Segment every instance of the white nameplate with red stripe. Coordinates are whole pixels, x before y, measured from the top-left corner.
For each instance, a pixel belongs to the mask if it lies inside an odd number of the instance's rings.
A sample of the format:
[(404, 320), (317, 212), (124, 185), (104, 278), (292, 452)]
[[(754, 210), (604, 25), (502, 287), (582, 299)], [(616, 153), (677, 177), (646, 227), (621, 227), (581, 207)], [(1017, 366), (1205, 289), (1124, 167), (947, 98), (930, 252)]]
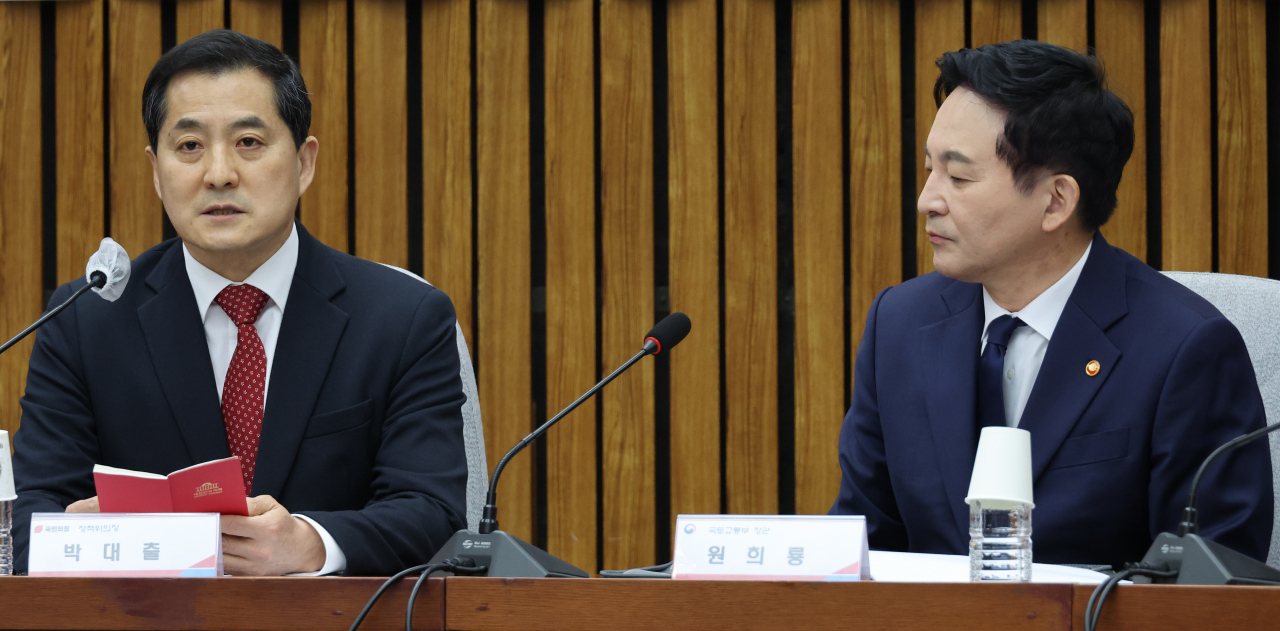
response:
[(704, 580), (854, 581), (871, 579), (865, 516), (776, 515), (678, 515), (672, 579)]
[(191, 577), (213, 577), (222, 575), (220, 515), (216, 513), (34, 513), (31, 522), (28, 573), (32, 576)]

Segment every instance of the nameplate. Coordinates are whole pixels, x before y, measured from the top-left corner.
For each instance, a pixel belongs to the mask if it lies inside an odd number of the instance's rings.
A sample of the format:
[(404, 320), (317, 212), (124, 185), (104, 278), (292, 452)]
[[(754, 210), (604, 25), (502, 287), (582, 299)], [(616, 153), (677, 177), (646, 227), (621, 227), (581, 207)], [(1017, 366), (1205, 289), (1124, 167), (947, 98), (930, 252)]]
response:
[(220, 516), (215, 513), (36, 513), (32, 515), (29, 554), (29, 576), (186, 577), (213, 577), (222, 575)]
[(672, 578), (690, 580), (774, 580), (797, 581), (846, 581), (871, 580), (865, 516), (681, 515), (677, 517), (674, 561)]

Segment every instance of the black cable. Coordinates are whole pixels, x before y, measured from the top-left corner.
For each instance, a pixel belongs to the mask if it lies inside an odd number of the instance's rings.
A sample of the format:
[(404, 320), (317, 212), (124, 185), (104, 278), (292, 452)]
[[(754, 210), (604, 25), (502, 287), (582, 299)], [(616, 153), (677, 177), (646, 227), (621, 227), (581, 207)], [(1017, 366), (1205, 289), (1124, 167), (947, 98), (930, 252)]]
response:
[(1209, 465), (1223, 454), (1232, 451), (1249, 443), (1261, 436), (1280, 429), (1280, 423), (1275, 423), (1236, 438), (1222, 445), (1215, 450), (1204, 460), (1194, 476), (1190, 487), (1188, 500), (1183, 517), (1178, 529), (1178, 536), (1184, 536), (1188, 534), (1194, 534), (1198, 532), (1198, 516), (1196, 508), (1198, 497), (1198, 490), (1201, 480)]
[(1179, 572), (1175, 570), (1162, 570), (1157, 566), (1142, 564), (1131, 564), (1123, 570), (1110, 577), (1096, 588), (1090, 597), (1085, 610), (1085, 631), (1095, 631), (1105, 602), (1111, 591), (1122, 581), (1134, 576), (1143, 576), (1157, 578), (1175, 578)]
[(349, 631), (356, 631), (374, 605), (378, 601), (388, 588), (406, 576), (415, 572), (422, 572), (423, 577), (435, 572), (449, 567), (451, 563), (442, 563), (438, 564), (425, 564), (406, 569), (387, 579), (373, 595), (353, 622)]
[[(488, 566), (476, 566), (471, 558), (456, 559), (447, 560), (444, 564), (446, 569), (455, 573), (472, 574), (477, 574), (487, 571)], [(430, 572), (423, 572), (417, 580), (409, 598), (406, 611), (406, 631), (412, 631), (412, 622), (417, 595), (429, 576)]]

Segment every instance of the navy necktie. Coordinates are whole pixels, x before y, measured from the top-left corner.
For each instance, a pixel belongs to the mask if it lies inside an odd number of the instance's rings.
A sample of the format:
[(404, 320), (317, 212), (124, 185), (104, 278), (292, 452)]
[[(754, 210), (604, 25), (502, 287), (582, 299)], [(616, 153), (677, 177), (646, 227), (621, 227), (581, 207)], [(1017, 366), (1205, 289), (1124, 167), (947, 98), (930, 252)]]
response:
[(988, 326), (986, 346), (981, 356), (978, 375), (978, 415), (979, 427), (998, 426), (1002, 427), (1007, 426), (1003, 392), (1003, 378), (1005, 359), (1008, 343), (1014, 331), (1025, 324), (1019, 319), (1007, 314), (994, 319)]

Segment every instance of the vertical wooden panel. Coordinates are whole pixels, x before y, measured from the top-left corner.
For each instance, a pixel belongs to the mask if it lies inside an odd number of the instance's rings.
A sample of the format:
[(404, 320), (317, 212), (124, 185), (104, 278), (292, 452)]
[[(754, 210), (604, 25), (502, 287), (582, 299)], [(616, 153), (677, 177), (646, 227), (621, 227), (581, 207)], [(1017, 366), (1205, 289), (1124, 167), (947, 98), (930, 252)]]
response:
[[(902, 189), (901, 95), (900, 18), (898, 3), (892, 0), (853, 0), (850, 4), (850, 179), (851, 312), (850, 317), (851, 338), (850, 357), (855, 357), (872, 301), (882, 288), (901, 281)], [(835, 433), (813, 438), (812, 458), (821, 458), (837, 469)], [(825, 498), (828, 506), (834, 501), (834, 494)], [(839, 473), (830, 484), (838, 487)], [(842, 418), (830, 420), (838, 427)]]
[(1135, 131), (1135, 146), (1117, 191), (1118, 203), (1113, 216), (1103, 231), (1110, 243), (1145, 261), (1147, 256), (1147, 182), (1145, 62), (1144, 35), (1145, 29), (1143, 0), (1095, 0), (1095, 43), (1099, 57), (1107, 71), (1108, 87), (1127, 103), (1134, 115)]
[[(596, 382), (595, 210), (593, 4), (574, 0), (548, 0), (545, 9), (546, 203), (545, 207), (547, 332), (546, 351), (547, 404), (549, 412), (563, 408)], [(573, 421), (557, 425), (547, 437), (547, 548), (551, 553), (587, 571), (597, 571), (596, 403), (594, 399), (581, 405)]]
[[(1038, 0), (1038, 40), (1074, 49), (1081, 52), (1087, 52), (1088, 40), (1087, 0)], [(1141, 44), (1140, 36), (1137, 43)]]
[(56, 98), (55, 102), (57, 174), (57, 283), (62, 284), (83, 275), (86, 258), (96, 250), (104, 232), (104, 178), (105, 160), (103, 126), (104, 71), (103, 62), (104, 6), (99, 0), (56, 3)]
[[(935, 62), (945, 52), (957, 50), (964, 46), (964, 0), (915, 0), (915, 130), (915, 141), (916, 184), (917, 198), (922, 191), (928, 175), (925, 171), (923, 149), (937, 111), (933, 89), (939, 73)], [(922, 275), (933, 271), (933, 248), (924, 231), (925, 222), (923, 216), (917, 216), (916, 227), (917, 274)]]
[(724, 3), (724, 166), (725, 170), (724, 229), (726, 440), (726, 481), (727, 503), (729, 513), (756, 514), (776, 513), (778, 505), (777, 436), (777, 251), (775, 19), (773, 3), (759, 0)]
[(144, 151), (149, 141), (140, 115), (143, 87), (147, 76), (160, 55), (160, 0), (109, 0), (109, 132), (110, 206), (111, 236), (135, 258), (162, 240), (162, 205), (153, 186), (152, 171)]
[(1022, 32), (1021, 0), (972, 0), (971, 9), (971, 46), (975, 48), (990, 44), (1020, 39)]
[(795, 287), (795, 489), (796, 513), (825, 513), (839, 491), (840, 475), (833, 439), (839, 432), (844, 402), (844, 347), (831, 341), (842, 339), (844, 326), (843, 233), (843, 201), (842, 32), (840, 0), (811, 0), (794, 3), (792, 20), (793, 72), (793, 240)]
[(407, 213), (407, 77), (406, 73), (407, 37), (404, 23), (406, 11), (405, 0), (362, 0), (354, 6), (355, 128), (356, 256), (405, 268), (408, 264)]
[[(283, 11), (282, 0), (230, 0), (230, 10), (231, 28), (242, 33), (269, 43), (279, 48), (283, 46)], [(399, 22), (403, 27), (403, 19)]]
[[(225, 27), (225, 7), (224, 0), (181, 0), (175, 3), (176, 31), (176, 43), (180, 43), (194, 36), (211, 29), (217, 29)], [(311, 0), (301, 3), (305, 7)]]
[[(638, 352), (644, 333), (651, 327), (654, 310), (653, 196), (652, 7), (647, 0), (602, 0), (600, 7), (600, 80), (603, 268), (602, 371), (609, 371)], [(604, 563), (609, 568), (641, 566), (655, 561), (654, 393), (655, 389), (653, 362), (644, 362), (603, 391)]]
[[(493, 464), (532, 429), (533, 411), (531, 373), (530, 231), (529, 20), (527, 3), (508, 0), (476, 0), (477, 75), (478, 243), (478, 322), (475, 342), (481, 406), (484, 411), (486, 449), (489, 462)], [(532, 536), (532, 453), (526, 453), (510, 462), (500, 484), (502, 529), (528, 541)]]
[(1167, 0), (1161, 4), (1160, 45), (1161, 86), (1161, 125), (1163, 270), (1210, 271), (1212, 267), (1211, 150), (1209, 65), (1209, 0)]
[[(0, 322), (6, 337), (23, 329), (40, 314), (43, 304), (41, 286), (41, 149), (40, 4), (33, 2), (0, 2), (0, 190), (5, 191), (0, 197), (0, 297)], [(0, 428), (13, 434), (18, 428), (21, 413), (18, 401), (24, 390), (28, 361), (35, 336), (29, 337), (0, 357)]]
[(1265, 27), (1266, 6), (1262, 0), (1217, 0), (1218, 123), (1219, 227), (1219, 272), (1267, 277), (1268, 272), (1267, 207), (1268, 182), (1266, 53)]
[(423, 270), (428, 280), (446, 292), (452, 300), (465, 337), (473, 340), (472, 277), (473, 248), (472, 237), (472, 194), (470, 4), (468, 0), (434, 0), (422, 3), (423, 135), (424, 173)]
[[(312, 109), (311, 134), (317, 137), (319, 144), (315, 175), (311, 185), (301, 199), (301, 220), (311, 234), (327, 245), (344, 252), (348, 250), (348, 174), (347, 17), (345, 0), (310, 0), (300, 3), (299, 65), (310, 94)], [(428, 280), (437, 281), (428, 274)]]
[(720, 442), (719, 229), (716, 34), (716, 0), (683, 0), (668, 4), (668, 172), (669, 294), (672, 310), (687, 313), (693, 324), (689, 341), (670, 354), (671, 513), (673, 533), (676, 515), (720, 513)]

